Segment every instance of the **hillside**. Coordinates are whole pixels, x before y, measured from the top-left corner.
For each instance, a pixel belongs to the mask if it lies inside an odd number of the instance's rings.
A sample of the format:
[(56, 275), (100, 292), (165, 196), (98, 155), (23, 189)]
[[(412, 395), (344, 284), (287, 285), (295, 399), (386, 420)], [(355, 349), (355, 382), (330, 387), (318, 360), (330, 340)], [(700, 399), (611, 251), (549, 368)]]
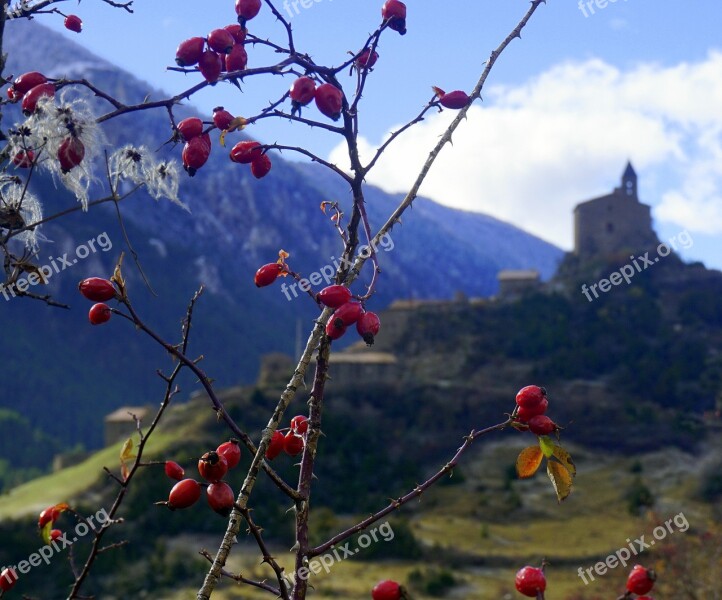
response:
[[(221, 387), (251, 381), (258, 369), (259, 356), (272, 351), (294, 353), (297, 323), (307, 324), (317, 309), (308, 301), (289, 302), (278, 289), (257, 291), (251, 280), (258, 266), (275, 259), (280, 247), (290, 252), (293, 269), (306, 274), (316, 271), (340, 253), (339, 239), (318, 208), (321, 199), (337, 198), (348, 210), (348, 201), (337, 183), (275, 155), (273, 175), (259, 182), (228, 160), (225, 151), (216, 150), (199, 176), (183, 179), (180, 196), (191, 208), (190, 214), (167, 202), (157, 203), (141, 192), (120, 204), (128, 235), (157, 295), (150, 294), (128, 256), (126, 273), (135, 305), (150, 325), (172, 340), (186, 303), (202, 282), (207, 289), (197, 311), (191, 351), (205, 356), (204, 367)], [(0, 350), (0, 359), (5, 369), (5, 390), (0, 405), (28, 419), (46, 441), (37, 447), (32, 466), (45, 466), (57, 448), (81, 445), (96, 449), (102, 442), (102, 417), (120, 405), (155, 402), (160, 383), (154, 370), (168, 366), (161, 352), (122, 323), (113, 323), (101, 330), (87, 327), (87, 304), (79, 300), (74, 286), (87, 275), (109, 275), (121, 251), (127, 250), (113, 207), (101, 206), (45, 226), (42, 233), (50, 240), (42, 245), (38, 259), (41, 264), (106, 232), (113, 249), (95, 253), (49, 283), (48, 289), (58, 301), (71, 305), (70, 311), (51, 309), (37, 302), (18, 300), (3, 302), (0, 319), (7, 342)], [(380, 261), (394, 286), (380, 285), (372, 304), (380, 310), (399, 297), (442, 298), (461, 290), (470, 295), (490, 295), (496, 291), (496, 273), (503, 268), (537, 268), (545, 278), (551, 278), (562, 251), (510, 225), (479, 215), (467, 215), (420, 198), (404, 225), (394, 231), (393, 251), (381, 253)], [(50, 76), (86, 77), (124, 102), (140, 102), (145, 97), (161, 98), (164, 94), (35, 22), (16, 21), (7, 24), (4, 49), (9, 52), (6, 75), (39, 69)], [(171, 136), (164, 111), (146, 111), (107, 122), (102, 128), (111, 146), (136, 141), (179, 158), (181, 149), (162, 145)], [(50, 180), (36, 177), (31, 188), (47, 201), (46, 212), (76, 205), (74, 200)], [(399, 199), (369, 187), (369, 212), (374, 225), (381, 222)], [(2, 126), (8, 126), (19, 116), (15, 107), (4, 106)], [(186, 396), (196, 389), (192, 380), (182, 382)], [(178, 116), (194, 115), (191, 105), (179, 108)], [(95, 109), (104, 113), (109, 107), (97, 100)]]

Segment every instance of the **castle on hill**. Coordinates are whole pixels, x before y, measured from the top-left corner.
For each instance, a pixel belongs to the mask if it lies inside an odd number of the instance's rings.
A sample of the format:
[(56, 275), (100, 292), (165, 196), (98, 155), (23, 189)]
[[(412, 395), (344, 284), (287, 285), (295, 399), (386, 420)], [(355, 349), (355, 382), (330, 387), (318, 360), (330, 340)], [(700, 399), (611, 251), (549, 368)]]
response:
[(659, 241), (652, 227), (651, 207), (640, 202), (638, 195), (638, 176), (629, 161), (622, 175), (620, 185), (609, 194), (582, 202), (574, 208), (574, 255), (584, 260), (650, 249), (658, 245)]

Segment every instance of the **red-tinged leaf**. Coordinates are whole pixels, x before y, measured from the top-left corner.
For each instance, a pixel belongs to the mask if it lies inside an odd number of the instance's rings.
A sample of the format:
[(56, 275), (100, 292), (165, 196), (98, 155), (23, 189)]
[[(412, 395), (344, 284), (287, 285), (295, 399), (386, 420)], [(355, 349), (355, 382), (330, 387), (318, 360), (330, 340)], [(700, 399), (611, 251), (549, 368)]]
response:
[(550, 461), (557, 461), (563, 465), (573, 478), (576, 474), (576, 467), (572, 458), (570, 454), (560, 446), (556, 445), (554, 446), (553, 455)]
[(536, 446), (531, 446), (522, 450), (517, 459), (516, 466), (517, 473), (520, 478), (528, 478), (533, 476), (541, 465), (543, 454), (540, 448)]
[(559, 502), (561, 502), (568, 497), (572, 490), (572, 476), (568, 470), (561, 464), (554, 461), (547, 461), (547, 473), (553, 485)]

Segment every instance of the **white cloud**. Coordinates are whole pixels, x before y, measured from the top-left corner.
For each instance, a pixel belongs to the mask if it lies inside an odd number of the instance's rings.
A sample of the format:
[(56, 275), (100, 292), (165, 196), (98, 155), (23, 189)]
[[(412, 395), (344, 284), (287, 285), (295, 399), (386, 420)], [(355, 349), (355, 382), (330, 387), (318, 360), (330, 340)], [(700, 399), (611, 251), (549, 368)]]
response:
[[(577, 202), (612, 191), (628, 157), (642, 174), (642, 200), (655, 206), (655, 218), (701, 233), (722, 233), (722, 77), (722, 52), (711, 52), (704, 61), (667, 66), (643, 63), (623, 71), (598, 59), (560, 64), (519, 87), (495, 87), (486, 92), (484, 103), (470, 109), (469, 118), (455, 134), (453, 147), (446, 147), (420, 192), (446, 205), (483, 212), (514, 223), (543, 238), (567, 248), (572, 244), (572, 209)], [(394, 142), (367, 181), (394, 193), (407, 190), (438, 137), (453, 116), (447, 112), (430, 117)], [(343, 146), (335, 148), (330, 159), (340, 165), (348, 165)], [(361, 152), (367, 160), (371, 155), (372, 143), (362, 139)], [(643, 195), (655, 185), (657, 198)]]

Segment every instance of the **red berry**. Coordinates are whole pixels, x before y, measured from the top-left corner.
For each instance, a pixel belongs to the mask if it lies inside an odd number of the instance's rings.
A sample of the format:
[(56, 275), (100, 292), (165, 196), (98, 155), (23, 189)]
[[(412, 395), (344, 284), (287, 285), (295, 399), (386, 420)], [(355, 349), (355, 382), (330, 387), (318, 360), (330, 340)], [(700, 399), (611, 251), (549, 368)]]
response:
[(183, 41), (179, 45), (176, 51), (176, 56), (175, 60), (178, 66), (183, 67), (191, 66), (198, 63), (203, 53), (205, 46), (205, 40), (200, 37), (194, 37)]
[(223, 443), (217, 448), (216, 452), (225, 458), (229, 470), (235, 467), (239, 463), (241, 456), (241, 449), (237, 439), (234, 438)]
[(338, 308), (350, 301), (352, 295), (350, 290), (345, 286), (336, 284), (326, 287), (317, 294), (316, 300), (331, 308)]
[(364, 312), (356, 323), (357, 331), (362, 338), (363, 338), (367, 345), (373, 345), (375, 337), (378, 333), (380, 329), (380, 319), (374, 312)]
[(187, 508), (191, 506), (197, 502), (201, 495), (201, 488), (199, 483), (193, 479), (185, 479), (175, 484), (170, 492), (167, 506), (172, 510)]
[(251, 162), (251, 171), (254, 176), (258, 179), (265, 177), (270, 171), (272, 167), (271, 161), (267, 154), (263, 154), (258, 158)]
[(81, 140), (71, 136), (64, 139), (58, 149), (57, 157), (60, 163), (61, 169), (63, 173), (67, 173), (82, 162), (85, 154), (85, 147)]
[(210, 83), (215, 83), (219, 78), (223, 70), (224, 63), (221, 55), (210, 50), (206, 50), (201, 56), (198, 63), (199, 69), (206, 81)]
[(97, 303), (90, 308), (88, 317), (91, 324), (94, 325), (99, 325), (104, 323), (108, 321), (111, 317), (112, 313), (110, 308), (106, 304), (102, 303)]
[(262, 148), (259, 142), (253, 141), (243, 141), (237, 143), (231, 150), (230, 155), (231, 161), (243, 164), (249, 164), (251, 163), (262, 155)]
[(255, 275), (254, 280), (256, 286), (260, 288), (267, 286), (273, 283), (282, 271), (282, 266), (277, 263), (270, 263), (259, 268)]
[(96, 302), (104, 302), (112, 299), (116, 297), (116, 291), (111, 281), (96, 277), (92, 277), (81, 281), (78, 285), (79, 292), (87, 299)]
[(235, 45), (230, 52), (225, 58), (225, 70), (229, 72), (244, 70), (247, 68), (248, 56), (246, 51), (243, 45)]
[(235, 41), (233, 36), (227, 29), (215, 29), (209, 33), (207, 40), (208, 46), (212, 50), (222, 54), (228, 54), (235, 45)]
[(470, 98), (464, 91), (458, 90), (442, 94), (439, 98), (439, 102), (443, 107), (451, 109), (461, 109), (469, 104)]
[(16, 102), (19, 98), (19, 97), (14, 87), (12, 86), (11, 86), (7, 88), (6, 92), (8, 99), (12, 102)]
[(221, 130), (225, 130), (229, 128), (234, 118), (232, 114), (222, 108), (224, 107), (218, 107), (213, 109), (213, 122), (216, 127)]
[(356, 302), (347, 302), (337, 309), (333, 314), (331, 318), (334, 319), (340, 319), (344, 325), (349, 326), (355, 324), (362, 315), (363, 313), (363, 309), (360, 303)]
[(14, 569), (5, 568), (0, 574), (0, 589), (5, 592), (11, 590), (17, 582), (19, 577), (17, 573)]
[(402, 588), (397, 582), (390, 580), (386, 580), (378, 583), (372, 588), (372, 600), (399, 600), (402, 596)]
[(304, 442), (302, 437), (293, 433), (294, 432), (288, 432), (284, 437), (284, 449), (286, 453), (292, 456), (295, 456), (302, 452), (304, 447)]
[(43, 97), (53, 97), (55, 94), (55, 86), (50, 83), (44, 83), (35, 86), (28, 91), (23, 96), (21, 106), (23, 112), (28, 115), (35, 113), (39, 99)]
[(655, 599), (650, 596), (645, 595), (643, 596), (639, 596), (635, 599), (638, 600), (653, 600)]
[(307, 76), (303, 76), (294, 81), (290, 88), (290, 96), (292, 101), (300, 106), (304, 106), (310, 103), (314, 99), (316, 91), (316, 84), (314, 80)]
[(360, 69), (365, 68), (371, 69), (376, 63), (379, 57), (379, 55), (376, 51), (371, 54), (371, 50), (367, 48), (359, 55), (355, 62), (356, 67)]
[(60, 512), (54, 505), (45, 509), (40, 513), (38, 521), (38, 526), (41, 530), (49, 523), (57, 520), (60, 514)]
[(398, 0), (387, 0), (382, 7), (382, 17), (384, 21), (389, 21), (389, 27), (393, 30), (398, 32), (402, 35), (406, 35), (406, 5)]
[(197, 170), (203, 166), (208, 160), (210, 153), (210, 146), (203, 136), (190, 139), (185, 145), (182, 152), (182, 158), (184, 167), (190, 176), (194, 176)]
[(529, 431), (537, 435), (548, 435), (558, 430), (558, 426), (548, 417), (544, 415), (536, 415), (528, 420)]
[(640, 565), (635, 565), (629, 575), (626, 585), (627, 591), (640, 595), (647, 594), (653, 588), (656, 578), (655, 572)]
[(539, 592), (544, 592), (546, 588), (546, 580), (543, 572), (541, 569), (529, 566), (525, 566), (517, 572), (515, 579), (515, 585), (518, 592), (526, 596), (536, 598)]
[(203, 131), (203, 123), (201, 119), (196, 117), (191, 117), (184, 119), (178, 123), (177, 130), (185, 141), (189, 141), (192, 139), (201, 135)]
[(243, 27), (239, 24), (235, 23), (236, 24), (231, 24), (224, 27), (232, 36), (236, 44), (242, 44), (245, 40), (247, 33), (247, 29)]
[(290, 424), (291, 430), (297, 434), (302, 435), (306, 433), (308, 429), (308, 417), (301, 415), (299, 415), (292, 418)]
[(271, 460), (275, 458), (284, 450), (285, 442), (285, 437), (280, 431), (275, 431), (272, 436), (268, 447), (266, 451), (266, 459)]
[(63, 535), (61, 530), (57, 529), (54, 529), (50, 531), (50, 540), (53, 541), (57, 540), (59, 538)]
[(34, 159), (34, 153), (31, 149), (26, 151), (20, 151), (15, 154), (12, 161), (15, 166), (19, 168), (29, 168), (32, 166)]
[(516, 402), (520, 407), (527, 408), (533, 408), (538, 406), (546, 397), (546, 391), (544, 388), (534, 385), (530, 385), (521, 389), (516, 395)]
[(321, 113), (335, 121), (337, 121), (340, 117), (343, 105), (343, 94), (341, 90), (332, 84), (326, 83), (317, 88), (315, 94), (315, 101), (318, 108)]
[(261, 6), (261, 0), (236, 0), (235, 9), (238, 16), (247, 21), (252, 19), (259, 13)]
[(210, 507), (219, 514), (224, 517), (228, 517), (232, 510), (235, 501), (235, 497), (232, 489), (226, 482), (216, 482), (208, 486), (207, 491), (207, 500)]
[(19, 97), (23, 95), (34, 87), (46, 83), (47, 79), (41, 72), (31, 71), (20, 75), (14, 80), (12, 88), (15, 96)]
[(344, 335), (347, 330), (347, 326), (340, 320), (334, 319), (332, 316), (327, 323), (325, 331), (330, 340), (334, 340), (338, 339)]
[(517, 420), (523, 423), (527, 423), (532, 418), (545, 413), (548, 408), (548, 401), (545, 397), (542, 402), (529, 408), (530, 407), (519, 407), (517, 413)]
[(177, 463), (173, 461), (165, 461), (165, 474), (170, 478), (179, 481), (183, 479), (185, 475), (184, 469)]
[(216, 482), (222, 480), (228, 470), (228, 464), (225, 458), (216, 451), (211, 451), (204, 454), (198, 462), (198, 469), (201, 476), (209, 482)]
[(82, 20), (76, 15), (69, 15), (64, 19), (64, 24), (65, 28), (71, 31), (78, 33), (82, 32)]

